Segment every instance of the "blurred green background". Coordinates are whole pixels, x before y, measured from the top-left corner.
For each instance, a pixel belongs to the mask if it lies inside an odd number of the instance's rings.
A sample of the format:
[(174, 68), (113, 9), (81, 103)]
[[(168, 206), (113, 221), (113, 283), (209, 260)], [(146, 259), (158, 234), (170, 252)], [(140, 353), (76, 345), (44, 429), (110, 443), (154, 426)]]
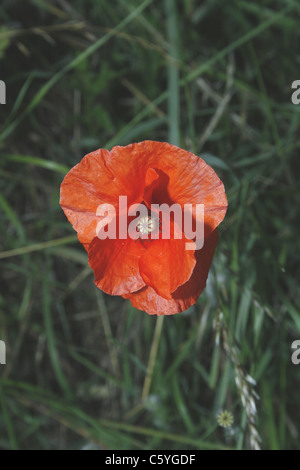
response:
[[(299, 449), (300, 418), (299, 381), (300, 367), (291, 363), (292, 341), (300, 339), (299, 292), (299, 152), (300, 106), (291, 104), (291, 83), (300, 78), (300, 4), (295, 0), (229, 1), (121, 0), (2, 0), (0, 8), (0, 79), (6, 83), (6, 105), (0, 105), (0, 236), (1, 240), (0, 339), (6, 342), (6, 365), (0, 365), (0, 449), (254, 449)], [(147, 139), (172, 142), (203, 157), (223, 179), (230, 206), (220, 229), (220, 238), (206, 288), (195, 306), (184, 313), (159, 320), (133, 308), (129, 301), (103, 294), (94, 285), (86, 254), (58, 204), (60, 184), (66, 172), (90, 151)], [(225, 430), (216, 419), (221, 410), (229, 410), (235, 422)]]

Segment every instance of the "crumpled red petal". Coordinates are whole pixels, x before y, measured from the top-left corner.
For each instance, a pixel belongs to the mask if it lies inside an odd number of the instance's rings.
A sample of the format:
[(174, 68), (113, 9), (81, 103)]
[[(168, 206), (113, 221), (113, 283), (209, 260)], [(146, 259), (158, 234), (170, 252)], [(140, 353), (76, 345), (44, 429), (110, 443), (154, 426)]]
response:
[(186, 282), (191, 276), (196, 263), (194, 254), (194, 250), (186, 250), (185, 244), (190, 241), (181, 233), (182, 239), (174, 239), (173, 234), (174, 224), (171, 223), (171, 239), (161, 239), (150, 241), (149, 245), (140, 259), (139, 265), (141, 275), (147, 285), (151, 287), (161, 296), (167, 299), (172, 299), (172, 294), (178, 287)]
[(130, 299), (133, 306), (138, 309), (146, 312), (152, 315), (171, 315), (184, 311), (196, 303), (198, 298), (205, 287), (208, 274), (218, 240), (218, 231), (216, 228), (205, 240), (203, 248), (195, 251), (196, 263), (194, 270), (189, 280), (183, 285), (179, 287), (173, 292), (171, 300), (168, 300), (159, 295), (152, 287), (146, 286), (137, 292), (122, 296)]
[(145, 251), (145, 248), (139, 239), (136, 242), (130, 238), (117, 240), (108, 239), (102, 240), (96, 237), (91, 243), (88, 250), (88, 257), (89, 263), (94, 272), (96, 285), (105, 292), (112, 295), (122, 295), (134, 292), (140, 289), (146, 285), (139, 272), (139, 260)]
[(162, 178), (163, 184), (153, 191), (153, 195), (157, 202), (171, 204), (175, 202), (179, 204), (205, 204), (205, 235), (209, 234), (220, 224), (224, 217), (227, 209), (227, 200), (223, 184), (213, 169), (201, 158), (187, 151), (165, 142), (146, 141), (132, 144), (125, 147), (117, 146), (112, 149), (107, 159), (107, 167), (118, 177), (138, 182), (144, 173), (141, 169), (150, 168), (163, 172)]
[(112, 158), (107, 150), (99, 149), (87, 155), (75, 166), (71, 169), (65, 177), (61, 185), (60, 196), (60, 204), (66, 216), (77, 232), (79, 241), (84, 244), (86, 249), (96, 235), (96, 231), (97, 225), (101, 218), (96, 216), (97, 209), (100, 204), (112, 204), (118, 213), (120, 195), (127, 196), (128, 206), (141, 202), (145, 190), (147, 192), (147, 185), (151, 185), (158, 177), (154, 169), (150, 169), (145, 165), (141, 165), (135, 159), (135, 163), (140, 171), (122, 173), (119, 169), (110, 164)]

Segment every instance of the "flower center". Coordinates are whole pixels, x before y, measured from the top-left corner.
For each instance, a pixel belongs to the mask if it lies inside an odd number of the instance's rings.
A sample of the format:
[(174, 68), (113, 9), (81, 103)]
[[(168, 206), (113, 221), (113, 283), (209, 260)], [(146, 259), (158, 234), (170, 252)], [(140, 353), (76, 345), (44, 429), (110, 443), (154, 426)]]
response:
[(154, 231), (156, 227), (156, 223), (154, 219), (148, 216), (144, 216), (143, 218), (142, 216), (137, 224), (137, 230), (143, 234), (143, 235), (148, 234)]

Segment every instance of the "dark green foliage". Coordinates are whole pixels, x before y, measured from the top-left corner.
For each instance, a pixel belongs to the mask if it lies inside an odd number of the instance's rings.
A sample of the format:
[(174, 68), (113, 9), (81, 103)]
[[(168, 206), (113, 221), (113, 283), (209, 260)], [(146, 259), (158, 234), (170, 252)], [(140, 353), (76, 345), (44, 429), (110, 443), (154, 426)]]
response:
[[(0, 105), (0, 238), (1, 242), (0, 321), (0, 340), (6, 340), (8, 364), (0, 366), (0, 448), (32, 449), (103, 448), (116, 449), (220, 449), (224, 447), (242, 449), (251, 448), (248, 420), (235, 379), (240, 370), (257, 380), (256, 424), (264, 449), (299, 449), (300, 417), (299, 389), (300, 365), (291, 364), (291, 342), (300, 337), (299, 154), (300, 106), (291, 104), (291, 83), (299, 78), (300, 7), (297, 1), (172, 1), (78, 0), (74, 2), (55, 0), (2, 1), (0, 9), (0, 80), (6, 81), (7, 105)], [(223, 179), (229, 202), (228, 213), (220, 228), (220, 239), (206, 289), (195, 306), (185, 313), (165, 318), (160, 338), (157, 334), (156, 319), (132, 308), (129, 301), (104, 295), (95, 288), (86, 254), (58, 205), (60, 184), (65, 173), (90, 151), (147, 139), (169, 141), (202, 156)], [(150, 390), (143, 406), (141, 400), (153, 338), (159, 341)], [(221, 409), (229, 410), (235, 419), (231, 432), (223, 433), (215, 418)], [(223, 312), (221, 331), (215, 325)]]

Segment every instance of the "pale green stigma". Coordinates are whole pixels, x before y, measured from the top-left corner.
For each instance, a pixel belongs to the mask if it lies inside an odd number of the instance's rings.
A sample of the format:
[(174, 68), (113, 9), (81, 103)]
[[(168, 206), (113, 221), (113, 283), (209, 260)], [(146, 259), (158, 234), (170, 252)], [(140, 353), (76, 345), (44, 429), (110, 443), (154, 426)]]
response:
[(143, 235), (151, 233), (156, 227), (156, 223), (154, 219), (150, 217), (146, 216), (142, 217), (141, 217), (137, 225), (137, 227), (138, 231), (142, 233)]

